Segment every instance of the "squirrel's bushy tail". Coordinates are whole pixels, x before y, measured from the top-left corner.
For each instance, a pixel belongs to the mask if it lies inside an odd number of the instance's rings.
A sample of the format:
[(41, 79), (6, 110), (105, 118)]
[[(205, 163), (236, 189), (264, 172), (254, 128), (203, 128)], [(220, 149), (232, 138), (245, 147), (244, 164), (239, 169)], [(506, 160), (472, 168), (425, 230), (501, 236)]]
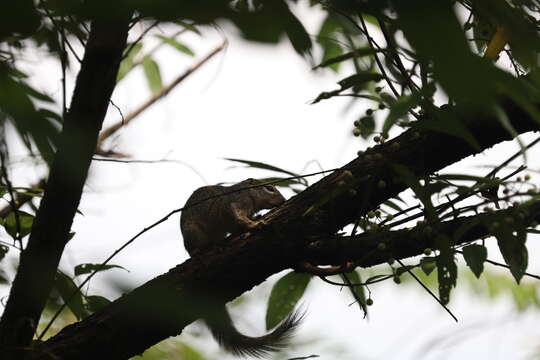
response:
[(286, 318), (271, 332), (266, 335), (258, 337), (249, 337), (239, 332), (235, 327), (225, 305), (216, 310), (211, 317), (205, 320), (212, 334), (222, 347), (237, 356), (252, 356), (261, 358), (272, 352), (279, 351), (287, 345), (295, 330), (301, 321), (304, 314), (298, 311), (294, 311)]

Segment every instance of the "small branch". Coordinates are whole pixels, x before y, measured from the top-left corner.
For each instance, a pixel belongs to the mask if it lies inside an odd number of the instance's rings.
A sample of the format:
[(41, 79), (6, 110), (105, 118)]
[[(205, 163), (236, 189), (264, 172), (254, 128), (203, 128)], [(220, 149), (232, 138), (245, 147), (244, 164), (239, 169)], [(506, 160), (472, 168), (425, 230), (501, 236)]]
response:
[(115, 124), (102, 131), (97, 142), (101, 145), (102, 142), (143, 112), (156, 102), (167, 95), (168, 93), (184, 80), (192, 74), (215, 55), (225, 48), (228, 43), (225, 41), (221, 44), (175, 79), (168, 85), (163, 87), (160, 91), (154, 94), (144, 103), (135, 110), (128, 114), (122, 121)]
[(521, 155), (527, 150), (531, 148), (540, 142), (540, 136), (533, 141), (508, 158), (508, 159), (504, 161), (485, 176), (487, 178), (495, 176), (498, 171), (499, 171), (515, 159)]
[(120, 163), (133, 164), (139, 163), (140, 164), (150, 164), (173, 163), (182, 165), (189, 168), (191, 170), (206, 184), (208, 184), (208, 182), (204, 176), (193, 166), (187, 163), (180, 160), (168, 159), (150, 160), (128, 159), (99, 158), (93, 157), (92, 159), (93, 161), (106, 162)]
[[(122, 58), (123, 61), (138, 43), (142, 40), (145, 35), (159, 23), (159, 21), (154, 21), (149, 27), (142, 31), (142, 32), (133, 43), (132, 42), (124, 52), (124, 54)], [(130, 29), (137, 23), (137, 20), (131, 24)]]
[(384, 281), (394, 277), (393, 273), (392, 275), (383, 275), (385, 276), (371, 281), (368, 281), (360, 283), (351, 283), (353, 282), (347, 283), (341, 283), (333, 281), (328, 279), (323, 276), (320, 277), (321, 280), (327, 283), (332, 285), (344, 287), (351, 286), (365, 286), (370, 285)]
[(424, 290), (430, 294), (450, 315), (457, 323), (458, 321), (457, 317), (450, 311), (450, 309), (444, 304), (443, 304), (441, 300), (424, 284), (409, 268), (405, 266), (401, 260), (397, 259), (396, 260), (406, 271), (411, 276), (421, 285)]

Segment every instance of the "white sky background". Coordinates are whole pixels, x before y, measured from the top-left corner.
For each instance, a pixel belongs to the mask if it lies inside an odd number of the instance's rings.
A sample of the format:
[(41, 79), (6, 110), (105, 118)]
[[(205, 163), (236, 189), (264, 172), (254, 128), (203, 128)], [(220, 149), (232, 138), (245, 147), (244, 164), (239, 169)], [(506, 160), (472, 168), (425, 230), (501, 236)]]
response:
[[(163, 158), (181, 160), (196, 168), (210, 184), (270, 174), (248, 169), (227, 169), (234, 164), (224, 161), (225, 157), (262, 161), (297, 172), (318, 171), (318, 166), (312, 163), (306, 171), (305, 165), (313, 159), (326, 169), (342, 166), (354, 158), (357, 150), (365, 148), (367, 144), (351, 136), (352, 123), (365, 109), (365, 103), (346, 113), (344, 109), (348, 100), (341, 98), (308, 105), (320, 92), (335, 88), (338, 80), (351, 74), (345, 70), (337, 75), (329, 71), (313, 73), (308, 63), (296, 55), (287, 40), (274, 47), (242, 41), (228, 25), (223, 28), (229, 42), (228, 49), (217, 56), (179, 86), (166, 98), (154, 105), (107, 143), (115, 150), (128, 154), (134, 159), (154, 160)], [(356, 306), (346, 306), (353, 301), (346, 292), (314, 280), (303, 300), (308, 313), (297, 338), (300, 343), (316, 339), (314, 343), (290, 352), (291, 357), (319, 354), (321, 359), (336, 358), (336, 349), (343, 349), (342, 359), (525, 359), (540, 342), (539, 315), (532, 311), (518, 316), (510, 300), (487, 301), (477, 298), (463, 286), (455, 292), (450, 306), (461, 322), (457, 324), (422, 289), (390, 282), (372, 286), (374, 304), (370, 309), (370, 319), (365, 321)], [(93, 162), (80, 208), (84, 216), (77, 215), (73, 226), (76, 236), (68, 245), (60, 267), (70, 273), (75, 264), (100, 262), (137, 232), (182, 205), (194, 189), (205, 184), (191, 169), (178, 164), (126, 164)], [(105, 279), (139, 285), (184, 261), (188, 257), (182, 245), (176, 216), (143, 236), (111, 262), (125, 267), (131, 271), (113, 270), (96, 276), (89, 293), (112, 295)], [(113, 99), (125, 116), (150, 95), (141, 72), (137, 69), (115, 91)], [(57, 63), (39, 60), (30, 63), (29, 69), (35, 84), (42, 89), (56, 89), (59, 97), (61, 75)], [(251, 315), (245, 316), (244, 307), (234, 307), (232, 312), (236, 322), (249, 334), (263, 332), (264, 301), (248, 301), (244, 304)], [(196, 61), (164, 46), (156, 55), (166, 84)], [(202, 38), (192, 34), (180, 37), (200, 58), (220, 43), (224, 34), (207, 27)], [(488, 170), (475, 168), (475, 164), (494, 164), (518, 148), (516, 144), (508, 142), (452, 169), (470, 168), (480, 175)], [(19, 165), (13, 167), (14, 176), (21, 182), (31, 182), (38, 176), (31, 168)], [(316, 32), (321, 13), (303, 13), (310, 34)], [(248, 299), (268, 297), (270, 280), (247, 295)], [(119, 120), (117, 110), (110, 106), (106, 126)], [(196, 343), (208, 345), (209, 354), (216, 354), (215, 342), (196, 339)], [(540, 268), (532, 255), (530, 271), (540, 273)], [(187, 338), (199, 328), (192, 325), (183, 337)], [(433, 349), (424, 355), (425, 346)], [(169, 34), (165, 25), (162, 33)], [(498, 259), (491, 251), (490, 258)]]

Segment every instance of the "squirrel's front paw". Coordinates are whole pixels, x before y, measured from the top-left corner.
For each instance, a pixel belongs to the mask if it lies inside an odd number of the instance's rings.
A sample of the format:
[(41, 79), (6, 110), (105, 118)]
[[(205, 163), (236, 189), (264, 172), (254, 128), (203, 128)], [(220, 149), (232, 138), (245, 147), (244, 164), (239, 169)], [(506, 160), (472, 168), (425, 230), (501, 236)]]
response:
[(248, 226), (248, 230), (252, 230), (259, 229), (267, 224), (267, 222), (263, 220), (252, 221)]

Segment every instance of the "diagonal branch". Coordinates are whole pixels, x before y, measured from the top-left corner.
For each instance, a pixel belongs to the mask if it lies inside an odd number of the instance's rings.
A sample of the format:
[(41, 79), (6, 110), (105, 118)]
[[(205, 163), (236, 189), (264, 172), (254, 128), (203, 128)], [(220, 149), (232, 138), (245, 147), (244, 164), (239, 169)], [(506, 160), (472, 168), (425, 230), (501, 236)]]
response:
[[(101, 311), (80, 322), (66, 327), (57, 335), (44, 343), (35, 354), (35, 359), (44, 359), (51, 354), (63, 359), (84, 359), (107, 358), (125, 359), (140, 353), (152, 345), (168, 337), (178, 335), (186, 325), (208, 313), (209, 309), (234, 299), (262, 282), (271, 275), (294, 266), (309, 256), (309, 245), (315, 240), (333, 237), (336, 231), (406, 188), (405, 184), (397, 179), (392, 164), (396, 163), (406, 166), (418, 176), (426, 175), (511, 138), (496, 119), (468, 114), (461, 119), (475, 136), (482, 147), (477, 150), (461, 139), (444, 134), (420, 130), (411, 130), (386, 143), (376, 147), (315, 184), (266, 215), (267, 226), (234, 237), (221, 248), (214, 249), (190, 259), (117, 300)], [(524, 112), (508, 101), (504, 106), (516, 130), (520, 133), (536, 129), (538, 125)], [(324, 259), (328, 263), (339, 264), (341, 260), (349, 256), (347, 247), (341, 247), (338, 241), (333, 259)], [(413, 247), (402, 249), (403, 253), (392, 254), (397, 258), (420, 254), (428, 246), (422, 245), (420, 249)], [(360, 265), (367, 266), (386, 261), (387, 255), (380, 258), (369, 256)]]

